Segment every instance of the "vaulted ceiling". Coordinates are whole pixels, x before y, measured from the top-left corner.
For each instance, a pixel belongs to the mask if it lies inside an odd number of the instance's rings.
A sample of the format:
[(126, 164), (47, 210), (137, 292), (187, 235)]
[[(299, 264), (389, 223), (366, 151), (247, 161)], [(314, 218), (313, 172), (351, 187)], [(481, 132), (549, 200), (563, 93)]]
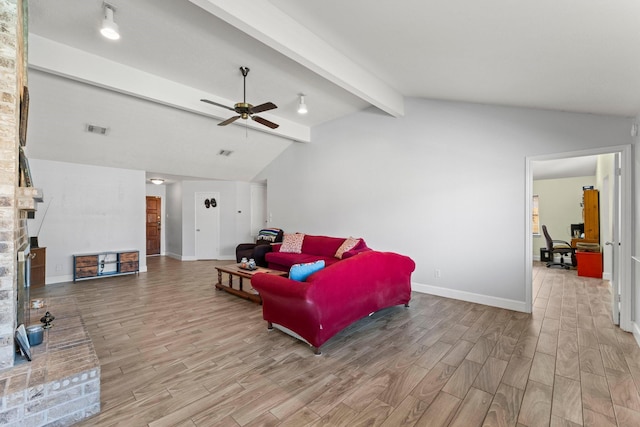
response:
[[(29, 0), (29, 86), (31, 97), (28, 155), (41, 158), (146, 170), (150, 173), (218, 179), (249, 180), (291, 144), (311, 142), (313, 126), (371, 107), (393, 116), (402, 116), (405, 96), (633, 117), (640, 112), (640, 24), (640, 2), (587, 0), (516, 2), (504, 0), (473, 1), (417, 0), (343, 1), (253, 0), (245, 3), (232, 0), (111, 0), (122, 38), (116, 42), (105, 39), (98, 32), (103, 15), (103, 0)], [(215, 126), (234, 113), (199, 101), (202, 97), (230, 106), (242, 99), (241, 65), (251, 69), (247, 79), (247, 101), (255, 105), (272, 100), (279, 109), (259, 114), (281, 126), (274, 131), (243, 119), (227, 127)], [(296, 114), (298, 95), (304, 92), (310, 113), (303, 116)], [(87, 123), (109, 128), (106, 136), (85, 132)], [(217, 155), (222, 149), (233, 151), (229, 157)]]

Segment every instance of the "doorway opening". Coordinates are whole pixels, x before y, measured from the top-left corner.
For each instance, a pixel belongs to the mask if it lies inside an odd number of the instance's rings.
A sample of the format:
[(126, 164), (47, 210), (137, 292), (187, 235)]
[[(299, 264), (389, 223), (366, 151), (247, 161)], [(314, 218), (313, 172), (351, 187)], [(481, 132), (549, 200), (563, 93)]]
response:
[[(604, 224), (603, 234), (600, 240), (601, 246), (604, 250), (605, 262), (609, 263), (611, 270), (610, 280), (612, 287), (613, 300), (617, 300), (616, 295), (619, 295), (619, 304), (612, 304), (612, 321), (619, 324), (621, 329), (627, 331), (631, 329), (632, 298), (631, 289), (631, 242), (621, 242), (619, 236), (629, 236), (631, 232), (631, 179), (631, 145), (607, 147), (576, 152), (527, 157), (526, 162), (526, 236), (525, 240), (526, 246), (525, 256), (526, 306), (530, 312), (532, 308), (533, 292), (532, 282), (534, 251), (532, 228), (533, 173), (536, 162), (541, 162), (605, 154), (613, 154), (616, 158), (615, 162), (616, 166), (608, 176), (607, 200), (601, 203), (607, 203), (600, 209), (605, 209), (609, 224)], [(599, 177), (604, 181), (604, 175)]]
[(161, 231), (162, 227), (161, 218), (162, 218), (161, 211), (161, 198), (156, 196), (146, 196), (146, 252), (147, 256), (161, 255)]

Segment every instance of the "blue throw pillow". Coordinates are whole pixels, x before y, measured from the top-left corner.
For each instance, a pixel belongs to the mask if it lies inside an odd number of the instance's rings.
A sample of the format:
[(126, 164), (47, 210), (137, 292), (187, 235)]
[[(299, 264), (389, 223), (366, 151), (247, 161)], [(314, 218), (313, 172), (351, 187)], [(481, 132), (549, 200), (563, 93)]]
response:
[(320, 260), (315, 262), (310, 263), (296, 264), (291, 267), (289, 274), (289, 279), (297, 281), (306, 281), (307, 277), (325, 267), (325, 260)]

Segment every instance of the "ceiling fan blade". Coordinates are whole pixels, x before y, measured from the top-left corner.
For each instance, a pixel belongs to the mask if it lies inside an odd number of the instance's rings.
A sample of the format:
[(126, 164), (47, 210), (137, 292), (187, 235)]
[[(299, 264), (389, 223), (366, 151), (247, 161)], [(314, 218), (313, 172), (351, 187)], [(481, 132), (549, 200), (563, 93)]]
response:
[(250, 110), (251, 113), (259, 113), (265, 111), (271, 110), (277, 108), (277, 106), (271, 102), (267, 102), (253, 107)]
[(275, 129), (279, 127), (279, 125), (263, 118), (258, 116), (251, 116), (251, 119), (272, 129)]
[(233, 111), (235, 111), (235, 109), (231, 107), (226, 106), (212, 101), (205, 99), (201, 99), (201, 101), (207, 103), (217, 106)]
[(241, 117), (242, 116), (234, 116), (224, 121), (219, 123), (218, 126), (225, 126), (235, 121)]

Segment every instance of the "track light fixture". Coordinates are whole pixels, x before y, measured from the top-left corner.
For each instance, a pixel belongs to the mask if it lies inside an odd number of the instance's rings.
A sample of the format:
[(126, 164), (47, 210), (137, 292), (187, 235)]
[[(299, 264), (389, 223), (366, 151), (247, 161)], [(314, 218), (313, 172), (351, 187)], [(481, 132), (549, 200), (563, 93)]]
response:
[(306, 114), (308, 111), (306, 103), (305, 105), (304, 97), (305, 95), (304, 94), (300, 94), (300, 96), (299, 103), (297, 111), (300, 114)]
[(118, 25), (114, 21), (114, 17), (115, 9), (111, 4), (103, 3), (104, 11), (104, 17), (100, 31), (103, 36), (111, 40), (117, 40), (120, 38), (119, 29)]

